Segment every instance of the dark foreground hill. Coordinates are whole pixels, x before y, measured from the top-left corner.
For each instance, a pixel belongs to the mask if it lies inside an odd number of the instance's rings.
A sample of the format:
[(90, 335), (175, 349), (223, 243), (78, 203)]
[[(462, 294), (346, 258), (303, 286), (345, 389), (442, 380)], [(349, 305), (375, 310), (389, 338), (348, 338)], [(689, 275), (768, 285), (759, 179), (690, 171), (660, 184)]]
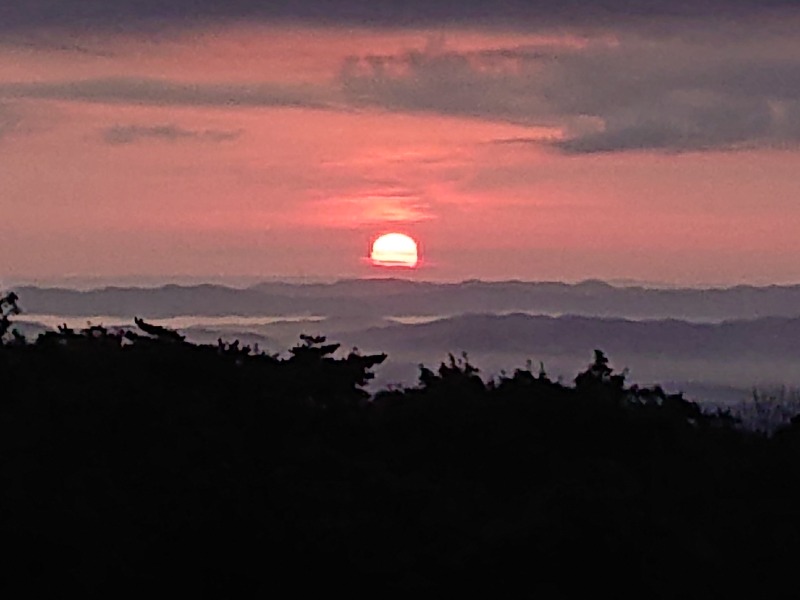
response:
[(564, 597), (583, 589), (645, 598), (769, 596), (793, 587), (800, 543), (800, 425), (791, 425), (769, 438), (741, 430), (724, 415), (704, 415), (696, 405), (657, 389), (638, 389), (613, 372), (602, 352), (569, 386), (550, 381), (545, 374), (519, 370), (487, 385), (468, 362), (453, 360), (434, 371), (421, 367), (419, 386), (381, 392), (371, 398), (361, 390), (385, 356), (351, 354), (335, 359), (336, 346), (308, 336), (284, 360), (235, 345), (193, 346), (173, 332), (139, 322), (139, 332), (111, 332), (100, 328), (44, 334), (34, 343), (13, 337), (8, 326), (0, 350), (0, 527), (0, 589), (13, 598), (78, 591), (91, 596), (116, 597), (156, 592), (191, 597), (228, 598), (272, 594), (506, 594), (518, 590), (529, 596)]

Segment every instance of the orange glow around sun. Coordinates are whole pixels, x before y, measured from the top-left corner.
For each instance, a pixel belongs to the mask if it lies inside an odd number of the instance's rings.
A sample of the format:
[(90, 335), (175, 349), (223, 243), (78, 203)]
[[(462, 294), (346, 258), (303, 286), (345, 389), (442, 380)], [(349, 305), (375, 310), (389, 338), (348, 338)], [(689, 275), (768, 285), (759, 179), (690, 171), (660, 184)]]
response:
[(373, 242), (370, 257), (373, 265), (387, 267), (398, 267), (413, 268), (417, 266), (419, 258), (417, 244), (414, 239), (407, 235), (398, 233), (389, 233), (380, 236)]

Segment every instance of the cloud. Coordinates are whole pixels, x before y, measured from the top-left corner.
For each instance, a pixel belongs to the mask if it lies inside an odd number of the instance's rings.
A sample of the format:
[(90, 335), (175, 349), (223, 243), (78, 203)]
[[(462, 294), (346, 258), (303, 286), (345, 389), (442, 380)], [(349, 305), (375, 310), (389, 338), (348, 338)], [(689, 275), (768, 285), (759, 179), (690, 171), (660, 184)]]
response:
[(164, 125), (147, 126), (129, 125), (124, 126), (118, 125), (104, 130), (103, 137), (106, 142), (113, 145), (129, 144), (144, 140), (151, 139), (173, 142), (194, 140), (198, 141), (219, 142), (234, 140), (242, 135), (242, 130), (194, 130), (182, 128), (174, 125), (166, 124)]
[(159, 79), (135, 78), (100, 78), (68, 81), (22, 83), (0, 83), (0, 98), (66, 100), (105, 103), (119, 103), (168, 106), (215, 106), (224, 107), (253, 106), (325, 108), (332, 106), (332, 100), (325, 91), (309, 86), (295, 86), (265, 83), (254, 84), (188, 83)]
[(639, 150), (661, 150), (674, 152), (790, 145), (800, 142), (799, 131), (789, 132), (778, 127), (767, 100), (737, 101), (730, 98), (720, 98), (705, 102), (688, 103), (668, 98), (661, 112), (644, 108), (638, 111), (607, 115), (603, 131), (574, 136), (554, 142), (554, 146), (568, 153), (576, 154)]
[(519, 48), (513, 49), (466, 52), (430, 50), (414, 50), (398, 55), (372, 55), (348, 58), (339, 76), (347, 100), (359, 105), (377, 105), (394, 109), (504, 120), (524, 124), (540, 124), (552, 110), (546, 98), (541, 94), (532, 93), (534, 84), (529, 73), (545, 60), (545, 55), (537, 48)]
[[(508, 123), (544, 129), (519, 136), (569, 154), (638, 151), (680, 152), (759, 147), (793, 147), (800, 143), (800, 43), (793, 34), (800, 21), (788, 14), (789, 3), (774, 2), (769, 6), (787, 9), (782, 29), (763, 30), (754, 16), (754, 25), (738, 24), (724, 31), (704, 29), (716, 19), (701, 19), (703, 25), (653, 37), (620, 23), (596, 35), (566, 35), (557, 27), (538, 44), (500, 46), (468, 51), (449, 49), (445, 42), (394, 54), (366, 54), (346, 59), (336, 80), (314, 84), (195, 82), (138, 77), (0, 83), (0, 100), (49, 99), (100, 103), (166, 106), (253, 107), (286, 107), (334, 110), (361, 108), (436, 114)], [(589, 8), (573, 13), (577, 24), (594, 11), (625, 11), (628, 15), (659, 14), (666, 22), (676, 14), (706, 15), (703, 9), (718, 3), (642, 3), (607, 0), (580, 4)], [(464, 15), (481, 9), (492, 15), (511, 14), (528, 6), (549, 15), (561, 14), (556, 2), (511, 2), (494, 12), (483, 2), (466, 2)], [(244, 2), (220, 9), (224, 14), (236, 7), (272, 16), (292, 12), (313, 20), (323, 5), (308, 1), (272, 12)], [(138, 15), (161, 10), (155, 3), (129, 4), (124, 2), (113, 5)], [(332, 20), (358, 13), (360, 4), (344, 2), (332, 14)], [(432, 3), (440, 8), (439, 19), (455, 13), (455, 3)], [(733, 12), (750, 10), (756, 4), (743, 1), (729, 3)], [(404, 3), (376, 3), (388, 12), (403, 10)], [(145, 137), (143, 132), (110, 133), (111, 138)], [(198, 0), (199, 14), (212, 5)], [(162, 132), (160, 137), (177, 139), (176, 132)], [(165, 12), (180, 21), (180, 9)]]
[(594, 24), (598, 22), (616, 22), (625, 17), (646, 21), (655, 18), (688, 18), (707, 17), (744, 18), (770, 10), (784, 10), (796, 7), (796, 2), (789, 0), (507, 0), (500, 2), (494, 0), (353, 0), (294, 0), (290, 2), (265, 2), (261, 0), (173, 0), (166, 2), (155, 0), (27, 0), (23, 2), (5, 2), (0, 8), (0, 30), (9, 31), (42, 28), (66, 28), (127, 30), (146, 28), (155, 29), (203, 21), (265, 21), (288, 20), (327, 25), (336, 24), (400, 27), (404, 26), (470, 24), (502, 24), (523, 27), (558, 24)]
[[(425, 112), (558, 128), (563, 132), (559, 139), (544, 140), (531, 135), (530, 142), (548, 144), (564, 152), (573, 154), (645, 150), (676, 152), (756, 147), (784, 147), (800, 145), (800, 44), (785, 41), (730, 42), (713, 47), (714, 37), (693, 41), (673, 39), (654, 42), (634, 36), (620, 36), (615, 39), (588, 41), (584, 46), (562, 45), (505, 48), (466, 52), (431, 49), (410, 51), (396, 55), (371, 55), (349, 58), (341, 72), (342, 88), (349, 101), (362, 106), (379, 106), (398, 111)], [(525, 136), (501, 143), (527, 143)]]

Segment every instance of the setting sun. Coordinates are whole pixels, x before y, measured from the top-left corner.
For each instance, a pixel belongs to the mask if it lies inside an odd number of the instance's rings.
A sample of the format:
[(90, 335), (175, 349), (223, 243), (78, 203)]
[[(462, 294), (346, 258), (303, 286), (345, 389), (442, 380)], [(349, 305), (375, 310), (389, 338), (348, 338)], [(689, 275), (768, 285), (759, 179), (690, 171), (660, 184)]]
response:
[(373, 242), (370, 257), (372, 264), (376, 266), (393, 267), (401, 267), (412, 268), (417, 266), (418, 262), (418, 249), (417, 244), (413, 238), (404, 234), (396, 233), (388, 233), (379, 237)]

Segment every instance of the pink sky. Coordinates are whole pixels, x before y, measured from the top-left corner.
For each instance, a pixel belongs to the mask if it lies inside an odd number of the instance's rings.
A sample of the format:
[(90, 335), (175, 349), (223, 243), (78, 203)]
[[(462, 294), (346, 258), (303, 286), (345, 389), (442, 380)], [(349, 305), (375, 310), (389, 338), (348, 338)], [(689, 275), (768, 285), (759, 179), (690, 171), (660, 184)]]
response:
[[(0, 211), (0, 278), (49, 281), (65, 277), (153, 278), (288, 277), (331, 278), (387, 274), (363, 261), (376, 234), (393, 231), (411, 234), (420, 243), (425, 263), (413, 276), (432, 280), (517, 278), (535, 280), (625, 279), (686, 284), (782, 283), (800, 281), (800, 108), (800, 92), (759, 74), (800, 58), (800, 42), (780, 33), (742, 43), (722, 32), (697, 39), (666, 35), (655, 40), (634, 31), (552, 32), (470, 28), (388, 29), (230, 24), (115, 36), (99, 33), (0, 42)], [(731, 91), (730, 80), (753, 83)]]

